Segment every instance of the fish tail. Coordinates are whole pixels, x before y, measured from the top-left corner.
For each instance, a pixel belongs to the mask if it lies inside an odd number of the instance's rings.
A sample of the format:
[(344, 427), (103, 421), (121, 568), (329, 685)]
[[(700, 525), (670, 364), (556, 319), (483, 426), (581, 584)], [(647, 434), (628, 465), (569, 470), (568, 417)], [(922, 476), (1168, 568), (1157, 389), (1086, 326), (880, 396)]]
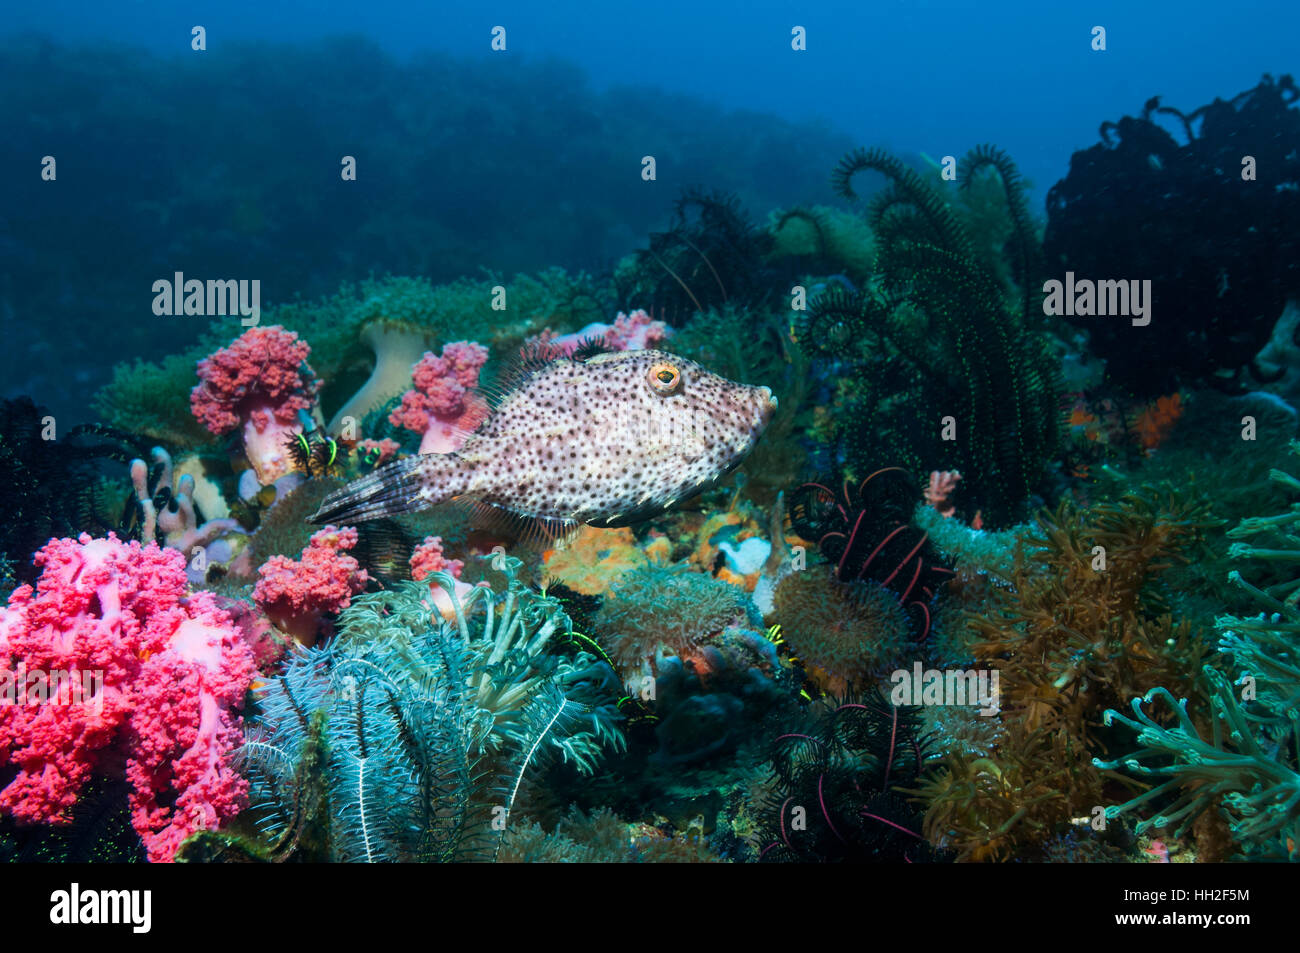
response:
[(393, 462), (327, 496), (309, 522), (316, 524), (332, 523), (338, 525), (349, 524), (423, 510), (451, 499), (462, 491), (463, 469), (461, 462), (455, 454), (423, 454)]

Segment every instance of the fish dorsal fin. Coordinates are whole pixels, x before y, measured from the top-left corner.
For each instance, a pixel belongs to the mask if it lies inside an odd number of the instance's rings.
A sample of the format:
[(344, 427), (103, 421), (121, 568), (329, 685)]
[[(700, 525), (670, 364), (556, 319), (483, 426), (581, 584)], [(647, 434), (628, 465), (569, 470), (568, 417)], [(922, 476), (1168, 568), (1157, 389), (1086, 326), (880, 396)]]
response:
[(601, 354), (614, 352), (616, 350), (608, 344), (605, 335), (596, 335), (582, 339), (571, 355), (573, 360), (584, 363), (591, 358)]
[(475, 387), (475, 392), (486, 400), (491, 410), (495, 411), (517, 390), (526, 384), (538, 372), (559, 361), (572, 361), (563, 350), (545, 342), (536, 342), (522, 348), (515, 359), (502, 365), (492, 383), (481, 383)]
[(493, 382), (487, 384), (481, 383), (474, 388), (475, 392), (486, 400), (492, 410), (498, 408), (510, 394), (530, 380), (535, 373), (561, 361), (578, 364), (585, 363), (596, 357), (621, 353), (618, 349), (609, 345), (604, 335), (595, 335), (582, 338), (571, 352), (550, 342), (535, 341), (522, 347), (516, 358), (502, 366)]
[(459, 497), (453, 504), (466, 510), (475, 528), (498, 531), (518, 539), (521, 543), (541, 548), (564, 548), (580, 530), (581, 525), (577, 520), (530, 516), (520, 514), (512, 510), (482, 501)]

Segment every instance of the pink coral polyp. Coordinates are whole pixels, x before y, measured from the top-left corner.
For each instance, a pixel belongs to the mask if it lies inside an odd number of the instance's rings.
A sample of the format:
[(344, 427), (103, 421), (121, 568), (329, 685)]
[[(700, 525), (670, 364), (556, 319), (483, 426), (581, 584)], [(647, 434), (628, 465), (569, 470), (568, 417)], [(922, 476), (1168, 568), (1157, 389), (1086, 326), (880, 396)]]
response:
[(132, 784), (131, 818), (151, 861), (170, 861), (181, 842), (196, 830), (213, 829), (243, 808), (248, 785), (230, 766), (229, 755), (241, 742), (238, 708), (255, 674), (252, 654), (228, 616), (207, 592), (187, 596), (184, 556), (176, 550), (119, 541), (111, 532), (107, 538), (52, 539), (34, 558), (43, 571), (36, 587), (20, 586), (0, 611), (0, 674), (75, 672), (90, 690), (85, 696), (56, 698), (40, 704), (0, 704), (0, 762), (16, 766), (19, 772), (0, 793), (0, 808), (24, 823), (63, 823), (92, 774), (125, 774)]

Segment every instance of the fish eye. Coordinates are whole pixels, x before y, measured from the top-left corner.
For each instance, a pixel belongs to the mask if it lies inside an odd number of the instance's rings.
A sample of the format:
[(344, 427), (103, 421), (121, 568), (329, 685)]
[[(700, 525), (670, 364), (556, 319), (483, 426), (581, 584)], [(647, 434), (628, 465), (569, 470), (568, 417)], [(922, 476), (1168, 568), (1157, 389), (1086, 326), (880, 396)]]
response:
[(660, 362), (651, 366), (648, 373), (648, 380), (654, 390), (659, 393), (665, 395), (674, 393), (679, 389), (681, 382), (681, 374), (676, 365), (665, 362)]

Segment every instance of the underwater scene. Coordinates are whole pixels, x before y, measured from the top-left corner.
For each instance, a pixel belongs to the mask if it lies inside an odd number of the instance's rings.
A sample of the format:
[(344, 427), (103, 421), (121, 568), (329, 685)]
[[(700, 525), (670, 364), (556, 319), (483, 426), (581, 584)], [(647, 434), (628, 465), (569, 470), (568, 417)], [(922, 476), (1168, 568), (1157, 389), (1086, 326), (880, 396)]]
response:
[(0, 14), (0, 861), (264, 864), (291, 862), (1175, 864), (1300, 861), (1300, 117), (1295, 9), (956, 2), (686, 5), (476, 4), (450, 11), (423, 4), (52, 3)]

